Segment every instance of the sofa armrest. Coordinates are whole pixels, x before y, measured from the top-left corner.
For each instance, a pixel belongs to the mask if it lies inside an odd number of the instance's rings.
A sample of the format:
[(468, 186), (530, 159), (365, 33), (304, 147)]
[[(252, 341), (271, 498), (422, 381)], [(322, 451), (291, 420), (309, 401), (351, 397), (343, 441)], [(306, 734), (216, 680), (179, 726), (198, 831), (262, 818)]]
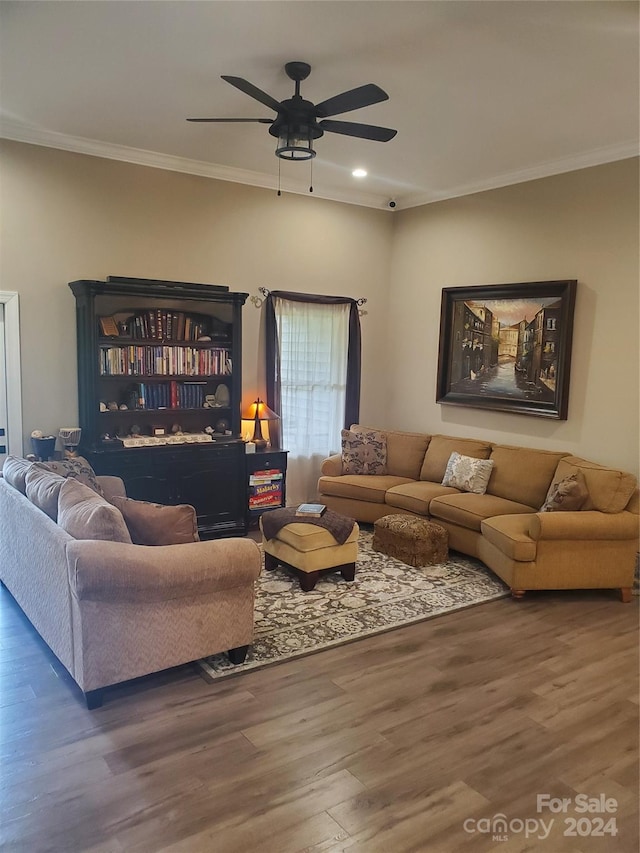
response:
[(533, 540), (565, 540), (569, 539), (590, 540), (622, 540), (637, 539), (639, 534), (638, 517), (634, 514), (626, 511), (610, 514), (597, 511), (553, 512), (537, 513), (531, 516), (529, 534)]
[(141, 546), (108, 541), (88, 540), (72, 540), (66, 547), (68, 576), (72, 594), (79, 600), (106, 601), (112, 602), (155, 601), (182, 598), (245, 586), (253, 586), (261, 571), (261, 558), (259, 548), (252, 539), (225, 539), (164, 546)]
[(321, 467), (321, 475), (328, 476), (340, 476), (342, 473), (342, 458), (341, 454), (335, 454), (323, 460)]
[(103, 491), (104, 496), (106, 500), (110, 500), (113, 497), (117, 496), (122, 497), (126, 497), (126, 489), (123, 481), (120, 477), (107, 475), (98, 475), (96, 478)]

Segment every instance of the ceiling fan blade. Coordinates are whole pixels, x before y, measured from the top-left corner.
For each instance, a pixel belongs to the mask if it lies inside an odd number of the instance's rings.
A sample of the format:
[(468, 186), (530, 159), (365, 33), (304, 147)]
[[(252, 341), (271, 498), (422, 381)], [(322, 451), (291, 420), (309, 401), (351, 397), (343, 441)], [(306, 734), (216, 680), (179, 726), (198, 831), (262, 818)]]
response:
[(315, 109), (317, 117), (326, 117), (343, 113), (371, 105), (383, 101), (388, 100), (388, 94), (375, 84), (367, 84), (334, 96), (324, 101), (317, 105)]
[(255, 122), (269, 124), (273, 123), (273, 119), (261, 118), (187, 118), (186, 120), (190, 122), (206, 122), (210, 123), (215, 122)]
[(239, 89), (241, 91), (277, 112), (281, 109), (280, 103), (266, 93), (242, 78), (232, 76), (222, 75), (222, 79)]
[(324, 120), (319, 122), (319, 126), (322, 130), (341, 134), (375, 141), (386, 142), (392, 139), (398, 132), (393, 129), (370, 125), (351, 122), (346, 122), (330, 120)]

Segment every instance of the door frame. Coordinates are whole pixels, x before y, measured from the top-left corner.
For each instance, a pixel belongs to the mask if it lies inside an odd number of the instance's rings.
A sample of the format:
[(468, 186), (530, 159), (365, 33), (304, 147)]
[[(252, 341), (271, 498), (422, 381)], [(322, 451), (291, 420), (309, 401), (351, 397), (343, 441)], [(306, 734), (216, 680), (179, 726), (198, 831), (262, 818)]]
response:
[(23, 442), (20, 343), (19, 304), (19, 295), (14, 292), (0, 291), (0, 304), (4, 306), (5, 358), (7, 421), (7, 452), (12, 455), (23, 456)]

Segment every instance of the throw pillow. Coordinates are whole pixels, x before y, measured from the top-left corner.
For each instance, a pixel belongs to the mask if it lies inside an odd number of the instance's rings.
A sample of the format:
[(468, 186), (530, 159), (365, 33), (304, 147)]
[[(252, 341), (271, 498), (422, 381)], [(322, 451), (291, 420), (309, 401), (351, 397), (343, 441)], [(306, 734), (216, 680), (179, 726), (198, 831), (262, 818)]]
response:
[(38, 463), (34, 463), (65, 478), (72, 477), (98, 494), (102, 496), (103, 492), (97, 480), (96, 475), (90, 464), (85, 458), (79, 456), (61, 460)]
[(25, 494), (26, 485), (25, 480), (26, 473), (31, 467), (34, 464), (23, 458), (9, 455), (4, 461), (2, 471), (3, 477), (10, 486)]
[(386, 461), (387, 453), (385, 433), (373, 430), (360, 430), (356, 432), (343, 429), (341, 433), (342, 447), (342, 470), (344, 474), (357, 474), (380, 475), (386, 474)]
[(557, 482), (552, 483), (540, 511), (544, 512), (565, 511), (579, 511), (585, 503), (589, 494), (584, 476), (581, 471), (577, 471)]
[(493, 460), (487, 459), (479, 459), (462, 455), (454, 451), (449, 459), (441, 485), (457, 488), (462, 491), (477, 494), (485, 494), (494, 464)]
[(132, 499), (120, 496), (113, 496), (110, 501), (121, 511), (134, 544), (151, 546), (181, 544), (199, 541), (196, 512), (192, 505), (164, 505)]
[(49, 516), (53, 521), (57, 521), (58, 499), (61, 486), (65, 482), (65, 478), (46, 470), (34, 463), (25, 475), (26, 491), (26, 497), (37, 507)]
[(71, 477), (65, 479), (59, 491), (58, 504), (58, 525), (76, 539), (106, 540), (131, 544), (132, 541), (123, 517), (119, 509), (111, 504), (91, 489)]

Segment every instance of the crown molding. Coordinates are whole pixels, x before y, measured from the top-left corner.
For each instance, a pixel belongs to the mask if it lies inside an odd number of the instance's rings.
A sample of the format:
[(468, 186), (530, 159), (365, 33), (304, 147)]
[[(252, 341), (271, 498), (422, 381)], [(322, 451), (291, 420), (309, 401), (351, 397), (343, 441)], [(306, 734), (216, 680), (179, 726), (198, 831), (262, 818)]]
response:
[[(177, 156), (74, 136), (28, 126), (3, 116), (0, 120), (0, 137), (11, 140), (139, 165), (273, 190), (277, 191), (277, 176), (184, 158)], [(386, 197), (354, 191), (344, 191), (314, 187), (313, 196), (328, 200), (380, 209), (385, 206)], [(309, 196), (309, 184), (305, 182), (287, 179), (282, 185), (282, 192)]]
[[(35, 128), (3, 116), (0, 120), (0, 137), (11, 140), (139, 165), (273, 190), (277, 190), (275, 176), (111, 143)], [(444, 192), (429, 191), (407, 194), (396, 198), (396, 208), (392, 211), (388, 207), (388, 197), (358, 191), (314, 188), (313, 196), (327, 200), (385, 210), (393, 212), (535, 180), (638, 156), (640, 152), (638, 139), (596, 149), (574, 156), (546, 162), (534, 166), (451, 188)], [(308, 182), (287, 180), (282, 187), (283, 192), (309, 196)]]
[(525, 169), (507, 173), (457, 187), (440, 194), (430, 191), (422, 193), (407, 194), (398, 201), (398, 208), (405, 209), (421, 206), (443, 200), (464, 196), (548, 177), (639, 156), (640, 150), (638, 140), (634, 139), (616, 145), (598, 148), (579, 155), (546, 162)]

